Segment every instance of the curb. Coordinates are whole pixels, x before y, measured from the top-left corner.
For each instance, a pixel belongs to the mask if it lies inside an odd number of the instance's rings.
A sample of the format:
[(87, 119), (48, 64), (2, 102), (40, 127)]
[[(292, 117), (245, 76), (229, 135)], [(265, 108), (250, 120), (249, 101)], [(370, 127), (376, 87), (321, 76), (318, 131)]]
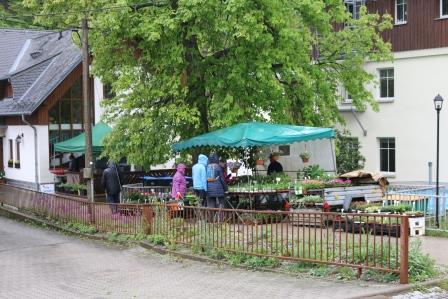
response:
[[(186, 253), (183, 253), (171, 250), (164, 247), (158, 246), (153, 244), (148, 241), (143, 240), (138, 243), (140, 247), (150, 250), (162, 255), (170, 255), (181, 258), (198, 262), (203, 262), (211, 264), (221, 265), (225, 265), (234, 268), (245, 270), (254, 270), (249, 267), (241, 265), (232, 265), (226, 261), (213, 259), (208, 257), (195, 255)], [(287, 273), (273, 269), (265, 268), (257, 269), (255, 271), (289, 275)]]
[(10, 219), (24, 221), (30, 221), (34, 223), (47, 226), (57, 230), (65, 232), (75, 236), (84, 237), (95, 240), (107, 241), (107, 238), (100, 236), (90, 234), (86, 234), (70, 229), (60, 226), (51, 222), (46, 221), (34, 216), (20, 212), (17, 210), (8, 208), (4, 205), (0, 205), (0, 216), (6, 217)]
[(417, 283), (397, 286), (394, 290), (384, 291), (377, 291), (367, 295), (351, 297), (346, 299), (368, 299), (369, 297), (382, 296), (391, 296), (396, 295), (403, 292), (408, 291), (417, 286), (422, 286), (426, 287), (436, 285), (442, 282), (447, 280), (448, 277), (442, 277), (444, 278), (440, 278), (423, 282), (421, 283)]

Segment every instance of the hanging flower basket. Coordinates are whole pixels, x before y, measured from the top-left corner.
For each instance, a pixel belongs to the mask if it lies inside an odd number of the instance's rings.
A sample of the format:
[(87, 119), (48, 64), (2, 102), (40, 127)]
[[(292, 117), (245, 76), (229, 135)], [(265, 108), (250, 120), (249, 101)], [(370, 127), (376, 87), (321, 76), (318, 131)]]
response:
[(303, 152), (299, 155), (303, 162), (304, 163), (305, 163), (309, 162), (311, 155), (309, 152), (305, 151), (306, 152)]

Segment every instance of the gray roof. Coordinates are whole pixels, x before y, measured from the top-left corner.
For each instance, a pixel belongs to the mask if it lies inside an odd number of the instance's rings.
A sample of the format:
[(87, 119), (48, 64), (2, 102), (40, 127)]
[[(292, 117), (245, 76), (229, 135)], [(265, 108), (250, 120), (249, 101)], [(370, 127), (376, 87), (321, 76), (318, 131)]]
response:
[(49, 31), (38, 31), (18, 29), (0, 29), (0, 79), (9, 79), (13, 88), (13, 98), (0, 100), (0, 115), (19, 115), (23, 114), (28, 115), (32, 114), (50, 94), (82, 61), (81, 50), (72, 42), (71, 31), (65, 31), (61, 33)]

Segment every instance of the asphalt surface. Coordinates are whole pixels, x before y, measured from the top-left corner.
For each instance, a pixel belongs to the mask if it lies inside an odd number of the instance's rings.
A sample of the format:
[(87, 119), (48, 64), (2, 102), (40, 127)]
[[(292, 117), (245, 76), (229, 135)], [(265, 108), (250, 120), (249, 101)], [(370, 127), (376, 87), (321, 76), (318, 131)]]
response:
[(318, 299), (322, 298), (343, 299), (370, 293), (375, 291), (393, 289), (392, 285), (371, 284), (359, 281), (345, 283), (316, 279), (304, 279), (287, 275), (259, 272), (254, 272), (184, 260), (175, 260), (169, 257), (157, 255), (139, 247), (125, 248), (97, 241), (84, 240), (0, 217), (0, 298), (12, 299), (17, 298), (149, 298), (259, 298), (309, 298)]

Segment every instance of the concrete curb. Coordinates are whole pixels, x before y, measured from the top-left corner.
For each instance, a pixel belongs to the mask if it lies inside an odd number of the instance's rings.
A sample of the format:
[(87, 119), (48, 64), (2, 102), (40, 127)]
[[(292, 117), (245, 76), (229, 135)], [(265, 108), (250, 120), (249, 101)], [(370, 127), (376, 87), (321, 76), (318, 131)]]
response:
[(403, 285), (398, 285), (394, 290), (384, 291), (375, 291), (368, 295), (358, 296), (347, 298), (348, 299), (368, 299), (369, 297), (382, 296), (391, 296), (396, 295), (400, 293), (408, 291), (417, 286), (422, 286), (427, 287), (436, 285), (448, 279), (448, 277), (442, 277), (444, 278), (440, 278), (423, 282), (422, 283), (418, 283)]
[(44, 225), (50, 227), (54, 229), (68, 233), (75, 236), (84, 237), (95, 240), (107, 241), (107, 238), (100, 236), (82, 233), (75, 230), (69, 229), (39, 218), (31, 215), (20, 212), (17, 210), (8, 208), (4, 205), (0, 205), (0, 216), (6, 217), (10, 219), (24, 221), (30, 221), (36, 224)]
[[(144, 248), (155, 252), (162, 255), (170, 255), (181, 258), (194, 261), (207, 263), (219, 265), (225, 265), (234, 268), (245, 270), (255, 270), (250, 267), (240, 265), (232, 265), (226, 261), (213, 259), (205, 256), (201, 256), (185, 253), (183, 253), (171, 250), (164, 247), (158, 246), (153, 244), (148, 241), (139, 241), (139, 245)], [(256, 271), (288, 275), (287, 273), (273, 269), (265, 268), (257, 268)]]

